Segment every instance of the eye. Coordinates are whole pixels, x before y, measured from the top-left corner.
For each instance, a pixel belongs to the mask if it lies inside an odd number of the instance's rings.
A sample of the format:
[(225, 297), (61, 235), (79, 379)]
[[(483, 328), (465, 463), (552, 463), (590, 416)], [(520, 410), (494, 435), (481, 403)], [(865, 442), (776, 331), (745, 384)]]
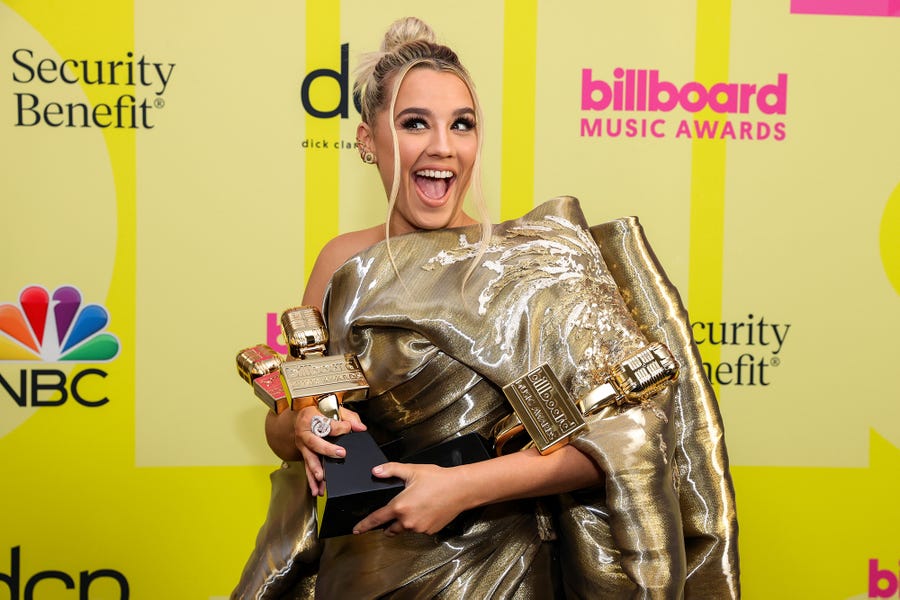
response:
[(474, 130), (476, 125), (474, 119), (467, 117), (459, 117), (453, 124), (451, 128), (455, 130), (462, 131), (469, 131)]
[(427, 125), (424, 119), (418, 116), (414, 116), (403, 120), (400, 124), (403, 129), (410, 130), (422, 130), (427, 129)]

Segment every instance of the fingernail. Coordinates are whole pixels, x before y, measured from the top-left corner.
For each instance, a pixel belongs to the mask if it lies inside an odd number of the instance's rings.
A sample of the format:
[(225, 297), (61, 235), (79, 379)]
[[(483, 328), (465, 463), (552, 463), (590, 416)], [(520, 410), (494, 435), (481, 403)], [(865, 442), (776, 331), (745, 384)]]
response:
[(359, 530), (354, 529), (352, 532), (354, 535), (358, 535), (360, 533)]
[(377, 474), (381, 474), (383, 470), (383, 466), (379, 465), (373, 468), (373, 473)]
[(335, 451), (335, 455), (338, 457), (344, 457), (346, 453), (345, 449), (341, 448), (339, 448)]

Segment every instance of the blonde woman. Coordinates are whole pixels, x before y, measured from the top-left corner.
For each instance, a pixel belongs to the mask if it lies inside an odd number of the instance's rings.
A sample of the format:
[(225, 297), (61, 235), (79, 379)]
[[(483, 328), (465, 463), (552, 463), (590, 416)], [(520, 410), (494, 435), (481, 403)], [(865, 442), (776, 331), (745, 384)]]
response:
[[(363, 110), (357, 143), (362, 161), (378, 169), (389, 202), (386, 224), (338, 236), (321, 250), (302, 302), (321, 307), (331, 333), (330, 353), (356, 353), (370, 382), (370, 397), (331, 426), (334, 436), (370, 427), (419, 449), (471, 431), (490, 436), (495, 426), (512, 412), (501, 388), (546, 362), (575, 400), (586, 397), (602, 383), (597, 375), (649, 343), (626, 307), (573, 198), (555, 198), (514, 221), (493, 225), (487, 219), (479, 183), (482, 114), (472, 81), (454, 51), (436, 42), (432, 29), (415, 17), (393, 23), (379, 51), (363, 58), (355, 88)], [(564, 447), (543, 456), (533, 448), (453, 468), (390, 462), (375, 468), (374, 476), (402, 478), (406, 488), (385, 506), (362, 518), (351, 535), (323, 540), (314, 582), (316, 598), (485, 598), (619, 597), (677, 598), (685, 594), (720, 598), (738, 595), (733, 513), (701, 535), (703, 541), (688, 540), (676, 483), (671, 398), (665, 391), (641, 404), (612, 407), (588, 419), (589, 430)], [(310, 431), (317, 407), (268, 416), (266, 431), (270, 447), (285, 461), (303, 461), (311, 495), (322, 495), (326, 483), (320, 456), (342, 457), (343, 449)], [(726, 504), (732, 499), (728, 473), (705, 473), (718, 482)], [(477, 220), (464, 211), (463, 200), (471, 188), (480, 212)], [(463, 531), (444, 528), (466, 510)]]

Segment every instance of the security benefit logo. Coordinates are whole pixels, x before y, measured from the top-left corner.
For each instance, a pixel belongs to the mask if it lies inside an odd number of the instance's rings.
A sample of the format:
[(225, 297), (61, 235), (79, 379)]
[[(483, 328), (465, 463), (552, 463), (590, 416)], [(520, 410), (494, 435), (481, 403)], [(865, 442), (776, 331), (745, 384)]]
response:
[(772, 370), (781, 364), (780, 356), (792, 324), (771, 322), (763, 316), (755, 317), (752, 313), (747, 315), (746, 320), (730, 322), (710, 322), (698, 321), (692, 322), (693, 338), (702, 352), (705, 346), (719, 346), (723, 348), (733, 348), (738, 351), (733, 360), (724, 360), (714, 363), (703, 361), (703, 367), (709, 379), (718, 385), (755, 386), (769, 386), (772, 382)]
[[(14, 84), (15, 110), (13, 122), (16, 127), (147, 129), (154, 129), (156, 112), (165, 106), (164, 95), (172, 79), (175, 63), (154, 62), (129, 51), (114, 59), (73, 57), (65, 58), (42, 56), (32, 49), (25, 47), (15, 49), (11, 55), (11, 78)], [(80, 89), (89, 89), (94, 92), (102, 92), (103, 101), (72, 100)]]
[[(80, 290), (71, 286), (61, 286), (51, 293), (42, 286), (29, 286), (22, 290), (17, 304), (8, 303), (0, 305), (0, 368), (6, 363), (60, 363), (64, 364), (103, 363), (113, 360), (119, 354), (120, 344), (116, 336), (105, 331), (110, 319), (106, 308), (97, 304), (84, 304)], [(0, 372), (0, 393), (20, 407), (43, 407), (64, 405), (70, 398), (83, 407), (99, 407), (109, 402), (109, 398), (97, 393), (97, 380), (106, 378), (107, 373), (100, 368), (88, 367), (66, 372), (57, 368), (20, 368), (17, 374), (7, 368)], [(84, 390), (93, 390), (90, 395)]]

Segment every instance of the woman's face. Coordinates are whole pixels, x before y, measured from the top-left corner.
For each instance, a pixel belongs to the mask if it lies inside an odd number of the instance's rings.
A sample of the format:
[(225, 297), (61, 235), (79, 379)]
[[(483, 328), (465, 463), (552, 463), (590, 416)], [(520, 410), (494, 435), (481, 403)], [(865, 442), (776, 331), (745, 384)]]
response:
[[(478, 143), (474, 102), (465, 83), (456, 74), (424, 68), (413, 68), (405, 75), (398, 92), (393, 118), (398, 138), (400, 166), (398, 196), (391, 217), (391, 234), (396, 235), (420, 229), (437, 229), (473, 223), (472, 219), (462, 212), (463, 200), (469, 185)], [(394, 170), (394, 152), (387, 108), (376, 115), (374, 125), (361, 124), (358, 133), (361, 140), (375, 153), (378, 167), (386, 193), (390, 194)]]

